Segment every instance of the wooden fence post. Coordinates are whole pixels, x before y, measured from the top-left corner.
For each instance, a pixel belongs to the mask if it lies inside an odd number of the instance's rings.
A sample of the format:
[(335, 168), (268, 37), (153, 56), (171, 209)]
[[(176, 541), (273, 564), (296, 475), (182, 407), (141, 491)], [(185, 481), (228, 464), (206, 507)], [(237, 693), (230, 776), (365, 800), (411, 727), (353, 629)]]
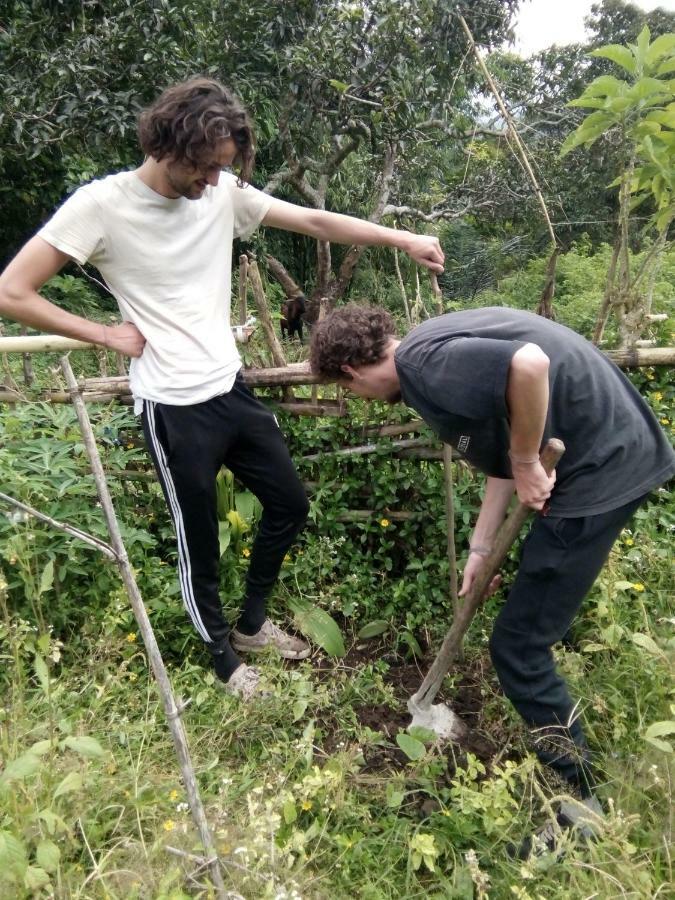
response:
[(91, 425), (86, 408), (67, 356), (62, 356), (61, 365), (76, 412), (110, 537), (117, 564), (139, 628), (158, 687), (174, 743), (192, 816), (208, 859), (208, 867), (217, 896), (224, 900), (226, 893), (216, 849), (211, 835), (195, 776), (186, 734), (180, 716), (186, 706), (175, 701), (170, 681), (146, 610), (127, 555)]

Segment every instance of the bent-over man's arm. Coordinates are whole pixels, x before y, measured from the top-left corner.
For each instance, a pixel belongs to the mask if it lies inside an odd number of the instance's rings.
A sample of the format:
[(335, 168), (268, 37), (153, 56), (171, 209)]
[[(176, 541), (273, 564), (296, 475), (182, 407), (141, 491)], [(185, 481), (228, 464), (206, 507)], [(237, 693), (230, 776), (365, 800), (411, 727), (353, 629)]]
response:
[(515, 480), (516, 491), (521, 502), (537, 510), (542, 509), (551, 493), (555, 480), (555, 472), (549, 477), (539, 462), (539, 453), (542, 443), (549, 402), (549, 385), (548, 381), (549, 359), (542, 349), (535, 344), (529, 342), (514, 354), (509, 370), (506, 397), (509, 412), (511, 465)]

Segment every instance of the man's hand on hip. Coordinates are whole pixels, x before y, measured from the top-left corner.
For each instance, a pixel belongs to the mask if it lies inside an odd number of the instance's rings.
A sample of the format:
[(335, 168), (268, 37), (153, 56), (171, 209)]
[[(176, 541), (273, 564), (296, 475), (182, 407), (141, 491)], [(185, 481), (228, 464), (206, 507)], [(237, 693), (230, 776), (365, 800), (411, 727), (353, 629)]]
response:
[(140, 357), (143, 351), (146, 341), (144, 337), (135, 325), (130, 322), (124, 322), (116, 326), (103, 326), (104, 332), (104, 344), (107, 348), (131, 357)]

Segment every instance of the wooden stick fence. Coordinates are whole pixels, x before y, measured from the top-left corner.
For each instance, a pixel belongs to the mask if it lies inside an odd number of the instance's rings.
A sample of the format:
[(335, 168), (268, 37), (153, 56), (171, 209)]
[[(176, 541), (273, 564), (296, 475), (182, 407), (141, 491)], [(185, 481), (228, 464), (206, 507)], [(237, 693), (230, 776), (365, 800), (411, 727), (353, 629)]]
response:
[(82, 396), (68, 359), (65, 355), (61, 360), (61, 366), (76, 412), (111, 541), (111, 546), (148, 655), (149, 662), (156, 681), (174, 743), (192, 816), (207, 857), (209, 871), (218, 896), (224, 898), (226, 893), (220, 869), (220, 864), (199, 792), (189, 749), (187, 738), (181, 718), (185, 705), (176, 702), (168, 675), (124, 545), (93, 432)]

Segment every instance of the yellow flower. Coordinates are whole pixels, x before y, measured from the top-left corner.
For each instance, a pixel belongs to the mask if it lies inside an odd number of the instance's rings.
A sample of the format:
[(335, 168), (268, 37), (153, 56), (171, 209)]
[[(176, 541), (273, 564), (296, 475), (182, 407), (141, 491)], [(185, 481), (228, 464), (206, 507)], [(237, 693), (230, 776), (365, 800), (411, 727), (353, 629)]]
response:
[(379, 523), (382, 528), (386, 528), (390, 525), (390, 521), (386, 518), (382, 518), (379, 522)]
[(126, 448), (129, 449), (133, 449), (134, 445), (131, 441), (126, 444)]
[(661, 424), (666, 425), (670, 424), (669, 419), (665, 417), (662, 417), (660, 420)]
[(663, 399), (663, 395), (660, 391), (656, 391), (651, 394), (652, 399), (657, 402), (661, 401)]
[(301, 806), (302, 810), (306, 811), (311, 810), (313, 805), (311, 801), (309, 800), (306, 800), (302, 801)]
[(653, 372), (651, 371), (647, 371), (646, 376), (648, 380), (653, 380), (655, 376)]
[(644, 584), (640, 583), (634, 583), (632, 586), (635, 591), (640, 592), (644, 592), (645, 588)]
[(137, 638), (137, 634), (134, 632), (127, 634), (126, 639), (127, 642), (131, 643), (135, 642)]
[(136, 673), (132, 672), (130, 673), (129, 674), (129, 680), (133, 682), (135, 682), (136, 681), (138, 677)]
[(175, 828), (175, 823), (173, 820), (169, 819), (164, 822), (162, 826), (163, 828), (166, 832), (170, 832), (174, 830)]
[(242, 556), (246, 558), (250, 557), (251, 552), (249, 548), (244, 548), (242, 551)]
[(175, 789), (173, 789), (169, 794), (169, 800), (173, 802), (173, 801), (177, 800), (179, 796), (179, 792)]
[(631, 546), (635, 543), (632, 537), (628, 537), (624, 538), (624, 542), (627, 546)]
[(284, 557), (283, 560), (284, 563), (287, 563), (291, 561), (291, 555), (287, 553)]

